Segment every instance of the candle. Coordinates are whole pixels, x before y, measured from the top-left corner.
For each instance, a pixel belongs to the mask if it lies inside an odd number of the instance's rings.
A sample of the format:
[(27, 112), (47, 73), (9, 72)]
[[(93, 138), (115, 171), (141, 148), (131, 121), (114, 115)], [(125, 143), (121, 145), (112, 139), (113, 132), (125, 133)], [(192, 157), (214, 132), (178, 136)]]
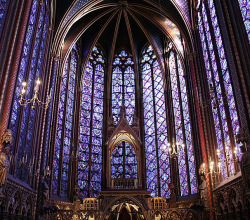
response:
[(220, 151), (221, 150), (217, 149), (217, 154), (219, 158), (220, 155)]
[(38, 78), (36, 83), (38, 84), (36, 85), (40, 85), (41, 82), (39, 78)]

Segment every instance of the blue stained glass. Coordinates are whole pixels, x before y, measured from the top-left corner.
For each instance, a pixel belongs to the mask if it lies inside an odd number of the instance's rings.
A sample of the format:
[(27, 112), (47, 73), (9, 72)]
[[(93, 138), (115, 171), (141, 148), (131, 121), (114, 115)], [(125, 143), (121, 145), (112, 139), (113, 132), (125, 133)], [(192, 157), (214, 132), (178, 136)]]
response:
[[(170, 182), (170, 169), (169, 160), (167, 156), (165, 148), (167, 144), (168, 135), (167, 134), (167, 126), (164, 91), (163, 79), (162, 74), (151, 45), (144, 49), (141, 59), (142, 78), (143, 84), (143, 96), (144, 118), (145, 141), (146, 161), (147, 187), (151, 192), (151, 196), (159, 196), (168, 197), (170, 196), (170, 192), (168, 187)], [(160, 186), (160, 191), (161, 195), (158, 194), (158, 185)], [(159, 159), (159, 166), (158, 168), (157, 161), (157, 156)], [(160, 176), (156, 175), (159, 169)], [(156, 149), (158, 145), (158, 155)], [(158, 177), (161, 182), (158, 183)]]
[(135, 84), (134, 67), (134, 63), (131, 56), (124, 50), (122, 50), (114, 59), (113, 63), (112, 84), (112, 111), (115, 125), (118, 124), (119, 120), (120, 109), (122, 105), (122, 100), (124, 100), (124, 104), (126, 113), (126, 118), (130, 126), (131, 124), (132, 126), (133, 121), (135, 105)]
[(248, 36), (249, 41), (250, 43), (250, 2), (247, 0), (238, 0), (242, 15), (244, 24), (245, 24), (246, 31)]
[[(33, 127), (35, 122), (35, 111), (31, 109), (30, 105), (24, 109), (24, 113), (23, 114), (28, 116), (29, 114), (29, 117), (23, 117), (21, 128), (21, 133), (19, 141), (20, 150), (18, 152), (17, 161), (20, 161), (24, 154), (29, 156), (27, 156), (27, 164), (31, 164), (30, 158), (32, 145), (32, 136), (34, 129)], [(26, 98), (30, 98), (33, 96), (34, 90), (30, 88), (34, 88), (34, 83), (36, 78), (40, 77), (40, 73), (39, 72), (37, 76), (36, 74), (36, 70), (40, 56), (39, 58), (39, 49), (41, 53), (42, 51), (40, 45), (41, 45), (42, 37), (43, 26), (45, 26), (47, 22), (44, 22), (45, 16), (45, 4), (43, 4), (41, 10), (38, 23), (38, 30), (36, 34), (35, 43), (33, 52), (32, 57), (30, 71), (28, 75), (28, 82), (27, 93)], [(25, 174), (29, 174), (25, 173), (23, 176), (22, 180), (27, 181), (29, 176)], [(20, 146), (22, 146), (26, 145), (25, 149)], [(20, 169), (18, 169), (17, 172), (20, 172)], [(24, 170), (23, 172), (27, 171), (28, 170)]]
[[(65, 64), (61, 82), (59, 106), (58, 110), (57, 129), (55, 145), (54, 168), (54, 172), (52, 184), (53, 188), (53, 194), (57, 194), (58, 187), (61, 186), (60, 196), (67, 196), (69, 176), (68, 175), (69, 171), (70, 153), (72, 148), (71, 141), (72, 143), (73, 121), (73, 115), (76, 84), (76, 76), (78, 57), (76, 51), (73, 49), (70, 55)], [(59, 177), (60, 175), (59, 170), (63, 171), (62, 172), (60, 182), (59, 181)], [(62, 168), (59, 167), (61, 160), (62, 162)]]
[[(76, 81), (77, 61), (77, 55), (75, 50), (74, 49), (71, 53), (70, 67), (69, 71), (68, 80), (68, 87), (67, 91), (68, 93), (66, 109), (65, 116), (65, 130), (63, 148), (63, 157), (62, 164), (63, 168), (62, 171), (63, 173), (61, 181), (62, 186), (61, 191), (61, 195), (63, 196), (67, 196), (68, 179), (69, 179), (68, 173), (69, 171), (69, 164), (72, 134), (73, 128), (73, 119), (74, 99)], [(68, 64), (66, 63), (66, 65), (70, 65)]]
[(184, 126), (185, 130), (186, 144), (189, 169), (190, 184), (191, 190), (191, 194), (193, 194), (197, 193), (197, 183), (195, 165), (194, 152), (192, 140), (191, 125), (189, 109), (188, 104), (187, 89), (184, 74), (184, 72), (178, 55), (177, 57), (178, 72), (181, 91), (181, 95), (183, 114)]
[[(213, 62), (213, 69), (210, 68), (209, 59), (209, 55), (214, 58), (213, 53), (213, 44), (212, 44), (210, 32), (207, 32), (207, 31), (210, 31), (207, 22), (207, 18), (205, 8), (203, 3), (202, 7), (202, 11), (204, 14), (204, 18), (203, 16), (204, 22), (204, 31), (203, 28), (203, 23), (200, 11), (198, 14), (199, 24), (199, 28), (200, 34), (204, 40), (204, 43), (202, 44), (203, 48), (203, 54), (205, 61), (206, 65), (207, 77), (209, 85), (213, 86), (214, 87), (213, 75), (214, 73), (216, 79), (217, 77), (216, 78), (217, 66), (216, 62)], [(220, 118), (220, 112), (218, 106), (217, 108), (217, 103), (215, 99), (212, 99), (211, 103), (212, 105), (212, 110), (214, 119), (214, 123), (216, 132), (216, 136), (217, 140), (218, 148), (221, 152), (224, 152), (224, 147), (222, 129), (219, 118)], [(222, 162), (222, 166), (224, 169), (222, 168), (222, 177), (227, 178), (226, 166), (225, 161), (224, 163), (225, 157), (223, 153), (219, 156)], [(218, 86), (218, 94), (221, 94), (220, 85), (218, 81), (217, 80), (216, 86)], [(208, 43), (209, 47), (208, 50), (205, 41), (206, 37), (209, 39)], [(224, 105), (222, 105), (220, 109), (224, 109)], [(216, 93), (213, 93), (212, 96), (215, 97)], [(205, 34), (204, 35), (205, 31), (206, 35)]]
[(137, 162), (136, 155), (134, 147), (126, 142), (121, 142), (120, 144), (116, 145), (113, 149), (111, 156), (111, 179), (122, 178), (137, 178)]
[(52, 184), (53, 194), (57, 194), (57, 188), (59, 184), (58, 180), (60, 159), (61, 155), (62, 143), (63, 135), (62, 137), (63, 125), (64, 116), (65, 110), (64, 112), (65, 105), (65, 101), (67, 89), (67, 80), (69, 68), (69, 57), (67, 61), (65, 64), (63, 74), (63, 78), (61, 84), (61, 88), (58, 113), (57, 129), (55, 145), (55, 154), (53, 163), (54, 171)]
[[(23, 109), (22, 116), (20, 114), (20, 106), (18, 103), (21, 87), (21, 81), (27, 81), (26, 96), (26, 100), (32, 97), (34, 92), (35, 80), (36, 78), (41, 77), (40, 75), (42, 71), (41, 67), (41, 63), (43, 63), (45, 50), (45, 43), (47, 39), (48, 24), (49, 12), (45, 13), (46, 2), (44, 2), (41, 6), (40, 14), (38, 14), (39, 4), (38, 0), (34, 0), (31, 8), (29, 22), (25, 38), (24, 43), (16, 84), (15, 96), (13, 101), (13, 105), (10, 123), (10, 127), (13, 131), (15, 137), (15, 141), (19, 144), (13, 145), (18, 149), (16, 157), (17, 157), (17, 167), (19, 167), (19, 164), (22, 157), (27, 156), (27, 165), (32, 165), (34, 159), (31, 159), (32, 153), (32, 147), (34, 146), (33, 139), (33, 134), (35, 131), (35, 122), (37, 111), (32, 110), (30, 105), (29, 105)], [(27, 182), (29, 173), (32, 173), (27, 168), (22, 168), (22, 180)], [(21, 128), (20, 137), (16, 137), (16, 133), (18, 128), (18, 124), (22, 125)], [(21, 169), (17, 168), (15, 172), (17, 176), (21, 177), (19, 176)], [(6, 3), (8, 1), (2, 1), (0, 7), (2, 7), (4, 2)], [(31, 47), (34, 41), (34, 47), (31, 52)], [(21, 123), (17, 121), (22, 119)], [(38, 24), (36, 30), (36, 23)], [(19, 119), (19, 115), (21, 116)]]
[[(21, 83), (26, 80), (26, 70), (28, 66), (29, 55), (31, 48), (31, 44), (32, 38), (34, 35), (35, 26), (34, 22), (37, 16), (38, 9), (39, 5), (38, 0), (34, 0), (32, 6), (30, 14), (29, 22), (27, 30), (24, 44), (22, 54), (18, 75), (16, 83), (16, 88), (13, 103), (13, 109), (11, 114), (10, 127), (10, 128), (13, 132), (14, 140), (16, 140), (17, 128), (18, 122), (18, 118), (20, 111), (20, 106), (18, 102), (20, 97), (21, 89)], [(25, 93), (30, 95), (30, 87), (28, 87), (28, 91)], [(24, 147), (20, 144), (19, 143), (19, 147), (23, 148)], [(11, 150), (14, 152), (14, 149)], [(15, 146), (14, 143), (13, 146)]]
[(0, 35), (4, 24), (4, 23), (7, 12), (8, 6), (10, 1), (8, 0), (1, 0), (0, 3)]
[[(94, 47), (86, 67), (83, 78), (82, 97), (81, 117), (80, 130), (79, 155), (78, 172), (78, 184), (80, 188), (80, 195), (82, 198), (91, 197), (98, 197), (98, 193), (101, 189), (102, 158), (102, 140), (103, 118), (103, 106), (104, 84), (104, 63), (103, 52), (96, 47)], [(89, 168), (89, 162), (91, 165)]]
[[(198, 13), (198, 20), (200, 36), (202, 42), (203, 54), (205, 62), (208, 82), (214, 89), (211, 93), (211, 98), (212, 110), (214, 118), (214, 122), (217, 140), (218, 148), (220, 152), (220, 159), (222, 163), (222, 174), (223, 178), (227, 178), (227, 171), (225, 161), (225, 148), (229, 146), (229, 156), (231, 160), (229, 163), (229, 173), (231, 176), (234, 172), (234, 168), (233, 157), (232, 149), (230, 148), (231, 144), (229, 136), (228, 123), (232, 123), (233, 130), (234, 136), (238, 133), (239, 129), (239, 123), (231, 81), (224, 49), (222, 39), (218, 22), (216, 14), (215, 6), (213, 1), (208, 1), (209, 11), (210, 13), (216, 41), (216, 45), (213, 45), (208, 23), (207, 12), (204, 3), (202, 3), (202, 11)], [(223, 94), (221, 86), (222, 86), (219, 75), (214, 50), (216, 46), (220, 57), (220, 63), (222, 74), (224, 86), (226, 92), (227, 93)], [(227, 121), (225, 108), (224, 104), (228, 99), (228, 104), (231, 121)], [(209, 60), (210, 58), (212, 66), (210, 66)], [(206, 41), (208, 45), (208, 49), (207, 50)], [(216, 97), (217, 99), (212, 98)]]
[[(175, 122), (176, 142), (176, 143), (183, 144), (184, 142), (184, 138), (182, 120), (181, 109), (180, 96), (180, 92), (178, 87), (177, 68), (176, 59), (175, 55), (173, 51), (171, 51), (169, 57), (169, 67), (171, 82), (172, 95), (174, 112)], [(179, 147), (179, 152), (180, 156), (178, 157), (179, 173), (180, 185), (181, 195), (188, 195), (188, 190), (187, 171), (186, 156), (183, 147)]]
[[(231, 118), (234, 136), (235, 138), (239, 131), (240, 127), (239, 126), (239, 121), (234, 97), (230, 75), (224, 49), (222, 41), (222, 39), (219, 26), (215, 12), (215, 7), (214, 4), (213, 0), (210, 0), (209, 3), (210, 12), (212, 21), (213, 21), (212, 24), (215, 31), (216, 42), (217, 46), (220, 56), (220, 61), (223, 74), (224, 87), (225, 87), (227, 99), (229, 101), (228, 105), (230, 114), (230, 118)], [(232, 162), (231, 165), (230, 163), (232, 175), (234, 172), (234, 165)], [(232, 151), (233, 150), (229, 149), (229, 153), (231, 160), (233, 156), (233, 155)], [(235, 143), (238, 148), (239, 147), (236, 142), (235, 140)], [(214, 12), (212, 15), (213, 10)], [(247, 18), (250, 18), (250, 14), (249, 17)], [(250, 5), (248, 2), (249, 6), (250, 6)], [(239, 155), (240, 157), (240, 152)]]

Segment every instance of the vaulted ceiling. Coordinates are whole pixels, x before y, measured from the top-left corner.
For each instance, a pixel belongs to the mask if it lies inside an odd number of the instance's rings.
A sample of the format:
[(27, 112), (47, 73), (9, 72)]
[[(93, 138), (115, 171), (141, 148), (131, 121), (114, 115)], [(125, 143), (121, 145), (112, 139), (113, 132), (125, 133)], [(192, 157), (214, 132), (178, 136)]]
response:
[(175, 47), (180, 54), (183, 54), (182, 38), (188, 44), (190, 40), (190, 26), (188, 10), (188, 3), (184, 0), (126, 0), (80, 0), (76, 1), (62, 0), (57, 4), (56, 28), (56, 32), (53, 51), (58, 54), (59, 50), (64, 61), (76, 41), (81, 40), (82, 48), (86, 48), (83, 52), (83, 57), (87, 57), (95, 44), (98, 43), (103, 47), (107, 54), (108, 59), (112, 60), (114, 52), (121, 47), (126, 47), (136, 58), (147, 41), (151, 43), (157, 52), (159, 60), (163, 52), (163, 47), (162, 42), (165, 37), (169, 40), (173, 42)]

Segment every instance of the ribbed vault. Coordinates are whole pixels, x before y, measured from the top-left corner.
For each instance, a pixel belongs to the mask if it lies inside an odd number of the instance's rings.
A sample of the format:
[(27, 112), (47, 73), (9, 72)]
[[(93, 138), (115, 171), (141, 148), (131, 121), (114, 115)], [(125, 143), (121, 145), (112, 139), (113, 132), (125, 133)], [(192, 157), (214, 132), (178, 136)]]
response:
[[(60, 54), (63, 65), (74, 44), (81, 38), (84, 51), (83, 58), (86, 59), (94, 46), (97, 42), (102, 46), (107, 53), (108, 63), (111, 64), (116, 51), (122, 47), (127, 48), (136, 60), (145, 43), (149, 42), (152, 45), (160, 62), (161, 68), (164, 69), (164, 63), (162, 58), (163, 50), (162, 40), (165, 35), (168, 40), (173, 42), (176, 49), (180, 55), (183, 55), (183, 47), (182, 42), (185, 41), (185, 46), (192, 45), (191, 41), (189, 23), (187, 19), (187, 14), (183, 15), (183, 11), (175, 1), (164, 1), (164, 4), (159, 1), (137, 1), (133, 0), (125, 1), (114, 1), (86, 1), (84, 4), (80, 1), (71, 7), (64, 16), (59, 25), (55, 36), (53, 48), (55, 54)], [(78, 8), (73, 9), (78, 3)], [(108, 68), (108, 74), (112, 70)]]

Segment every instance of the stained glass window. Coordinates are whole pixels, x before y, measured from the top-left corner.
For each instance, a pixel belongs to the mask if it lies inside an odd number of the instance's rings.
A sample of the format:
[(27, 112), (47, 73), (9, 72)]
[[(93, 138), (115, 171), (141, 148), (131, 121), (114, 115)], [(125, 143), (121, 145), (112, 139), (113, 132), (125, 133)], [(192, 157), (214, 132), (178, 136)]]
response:
[(119, 119), (120, 109), (123, 103), (124, 104), (126, 113), (126, 118), (130, 126), (133, 122), (134, 111), (135, 107), (135, 84), (134, 67), (134, 63), (130, 54), (124, 50), (122, 50), (119, 54), (115, 56), (113, 63), (112, 84), (112, 111), (115, 125), (119, 122), (120, 118)]
[[(171, 49), (169, 53), (169, 61), (168, 63), (170, 75), (170, 81), (171, 87), (173, 108), (175, 129), (175, 136), (176, 142), (181, 146), (177, 149), (179, 150), (178, 165), (179, 173), (180, 191), (182, 196), (190, 194), (193, 194), (197, 192), (197, 186), (195, 174), (195, 170), (194, 151), (193, 147), (191, 130), (191, 126), (186, 85), (183, 68), (179, 57), (176, 52)], [(185, 147), (180, 145), (184, 144)], [(190, 184), (190, 190), (188, 189)]]
[(53, 193), (62, 196), (68, 196), (68, 192), (69, 172), (70, 152), (72, 148), (73, 122), (74, 102), (75, 93), (76, 89), (76, 75), (78, 59), (76, 44), (65, 64), (61, 82), (60, 95), (57, 124), (57, 129), (55, 147), (55, 152), (53, 168), (54, 168), (53, 181), (52, 183), (53, 187)]
[(121, 143), (114, 147), (111, 157), (111, 179), (122, 178), (137, 178), (137, 162), (136, 155), (134, 147), (126, 142), (121, 142)]
[(34, 159), (34, 152), (31, 148), (35, 145), (33, 141), (34, 135), (36, 131), (35, 126), (35, 121), (38, 111), (31, 109), (31, 106), (21, 107), (18, 102), (20, 98), (21, 86), (21, 82), (26, 81), (28, 84), (26, 92), (26, 98), (31, 98), (34, 94), (35, 81), (38, 77), (43, 78), (42, 72), (44, 71), (44, 58), (48, 34), (50, 12), (48, 2), (45, 1), (40, 5), (38, 0), (34, 0), (31, 8), (29, 22), (24, 43), (20, 65), (19, 67), (17, 80), (10, 121), (10, 127), (13, 132), (15, 142), (12, 148), (13, 152), (17, 152), (16, 169), (15, 171), (11, 168), (11, 173), (15, 172), (17, 176), (23, 180), (28, 182), (28, 174), (31, 173), (28, 168), (20, 165), (22, 159), (26, 159), (26, 164), (32, 167)]
[(168, 150), (168, 142), (172, 142), (172, 140), (168, 140), (169, 137), (167, 131), (167, 120), (174, 122), (174, 135), (173, 142), (184, 145), (186, 146), (178, 147), (178, 155), (177, 166), (179, 175), (178, 179), (180, 188), (180, 195), (183, 196), (197, 193), (197, 185), (195, 164), (191, 125), (186, 80), (184, 74), (184, 70), (179, 56), (172, 47), (172, 42), (170, 47), (166, 48), (167, 68), (170, 75), (171, 101), (173, 109), (171, 112), (173, 112), (173, 120), (167, 118), (167, 108), (172, 108), (166, 106), (166, 93), (164, 89), (164, 82), (162, 73), (154, 52), (152, 46), (148, 46), (143, 50), (142, 57), (140, 61), (142, 74), (144, 121), (144, 127), (145, 135), (144, 139), (146, 155), (147, 188), (152, 192), (151, 195), (165, 197), (169, 198), (170, 194), (169, 186), (171, 179), (170, 168), (171, 170), (170, 160)]
[(167, 156), (166, 148), (168, 140), (167, 127), (166, 104), (164, 93), (164, 87), (162, 74), (155, 54), (153, 50), (152, 46), (148, 46), (143, 50), (142, 57), (140, 61), (142, 74), (143, 90), (144, 123), (145, 137), (144, 136), (145, 143), (146, 163), (147, 185), (148, 190), (150, 190), (152, 196), (156, 196), (169, 197), (170, 195), (169, 187), (170, 179), (170, 168), (169, 159)]
[[(226, 178), (234, 173), (235, 167), (234, 168), (232, 148), (236, 145), (234, 140), (230, 139), (231, 134), (235, 137), (239, 130), (239, 123), (233, 91), (230, 74), (228, 67), (227, 60), (224, 48), (219, 25), (217, 18), (215, 6), (213, 1), (209, 0), (207, 4), (202, 1), (201, 10), (198, 14), (198, 25), (205, 63), (207, 79), (210, 89), (211, 103), (214, 122), (215, 134), (216, 132), (217, 145), (220, 152), (220, 160), (222, 163), (222, 177)], [(226, 150), (227, 148), (230, 160), (226, 163), (225, 160)], [(211, 19), (211, 25), (209, 25), (209, 19)], [(219, 58), (218, 62), (216, 58), (216, 54)], [(215, 40), (215, 44), (212, 40), (213, 37)]]
[(247, 33), (249, 41), (250, 43), (250, 4), (249, 0), (238, 0), (242, 15), (245, 26)]
[(83, 78), (82, 95), (81, 111), (80, 134), (79, 152), (78, 171), (78, 184), (80, 188), (80, 195), (82, 198), (89, 197), (97, 197), (98, 193), (101, 189), (102, 156), (102, 144), (103, 114), (103, 105), (104, 83), (104, 56), (102, 51), (98, 47), (94, 47), (86, 67)]
[(8, 7), (10, 0), (1, 0), (0, 3), (0, 34), (2, 30), (2, 29), (5, 19), (7, 12)]

